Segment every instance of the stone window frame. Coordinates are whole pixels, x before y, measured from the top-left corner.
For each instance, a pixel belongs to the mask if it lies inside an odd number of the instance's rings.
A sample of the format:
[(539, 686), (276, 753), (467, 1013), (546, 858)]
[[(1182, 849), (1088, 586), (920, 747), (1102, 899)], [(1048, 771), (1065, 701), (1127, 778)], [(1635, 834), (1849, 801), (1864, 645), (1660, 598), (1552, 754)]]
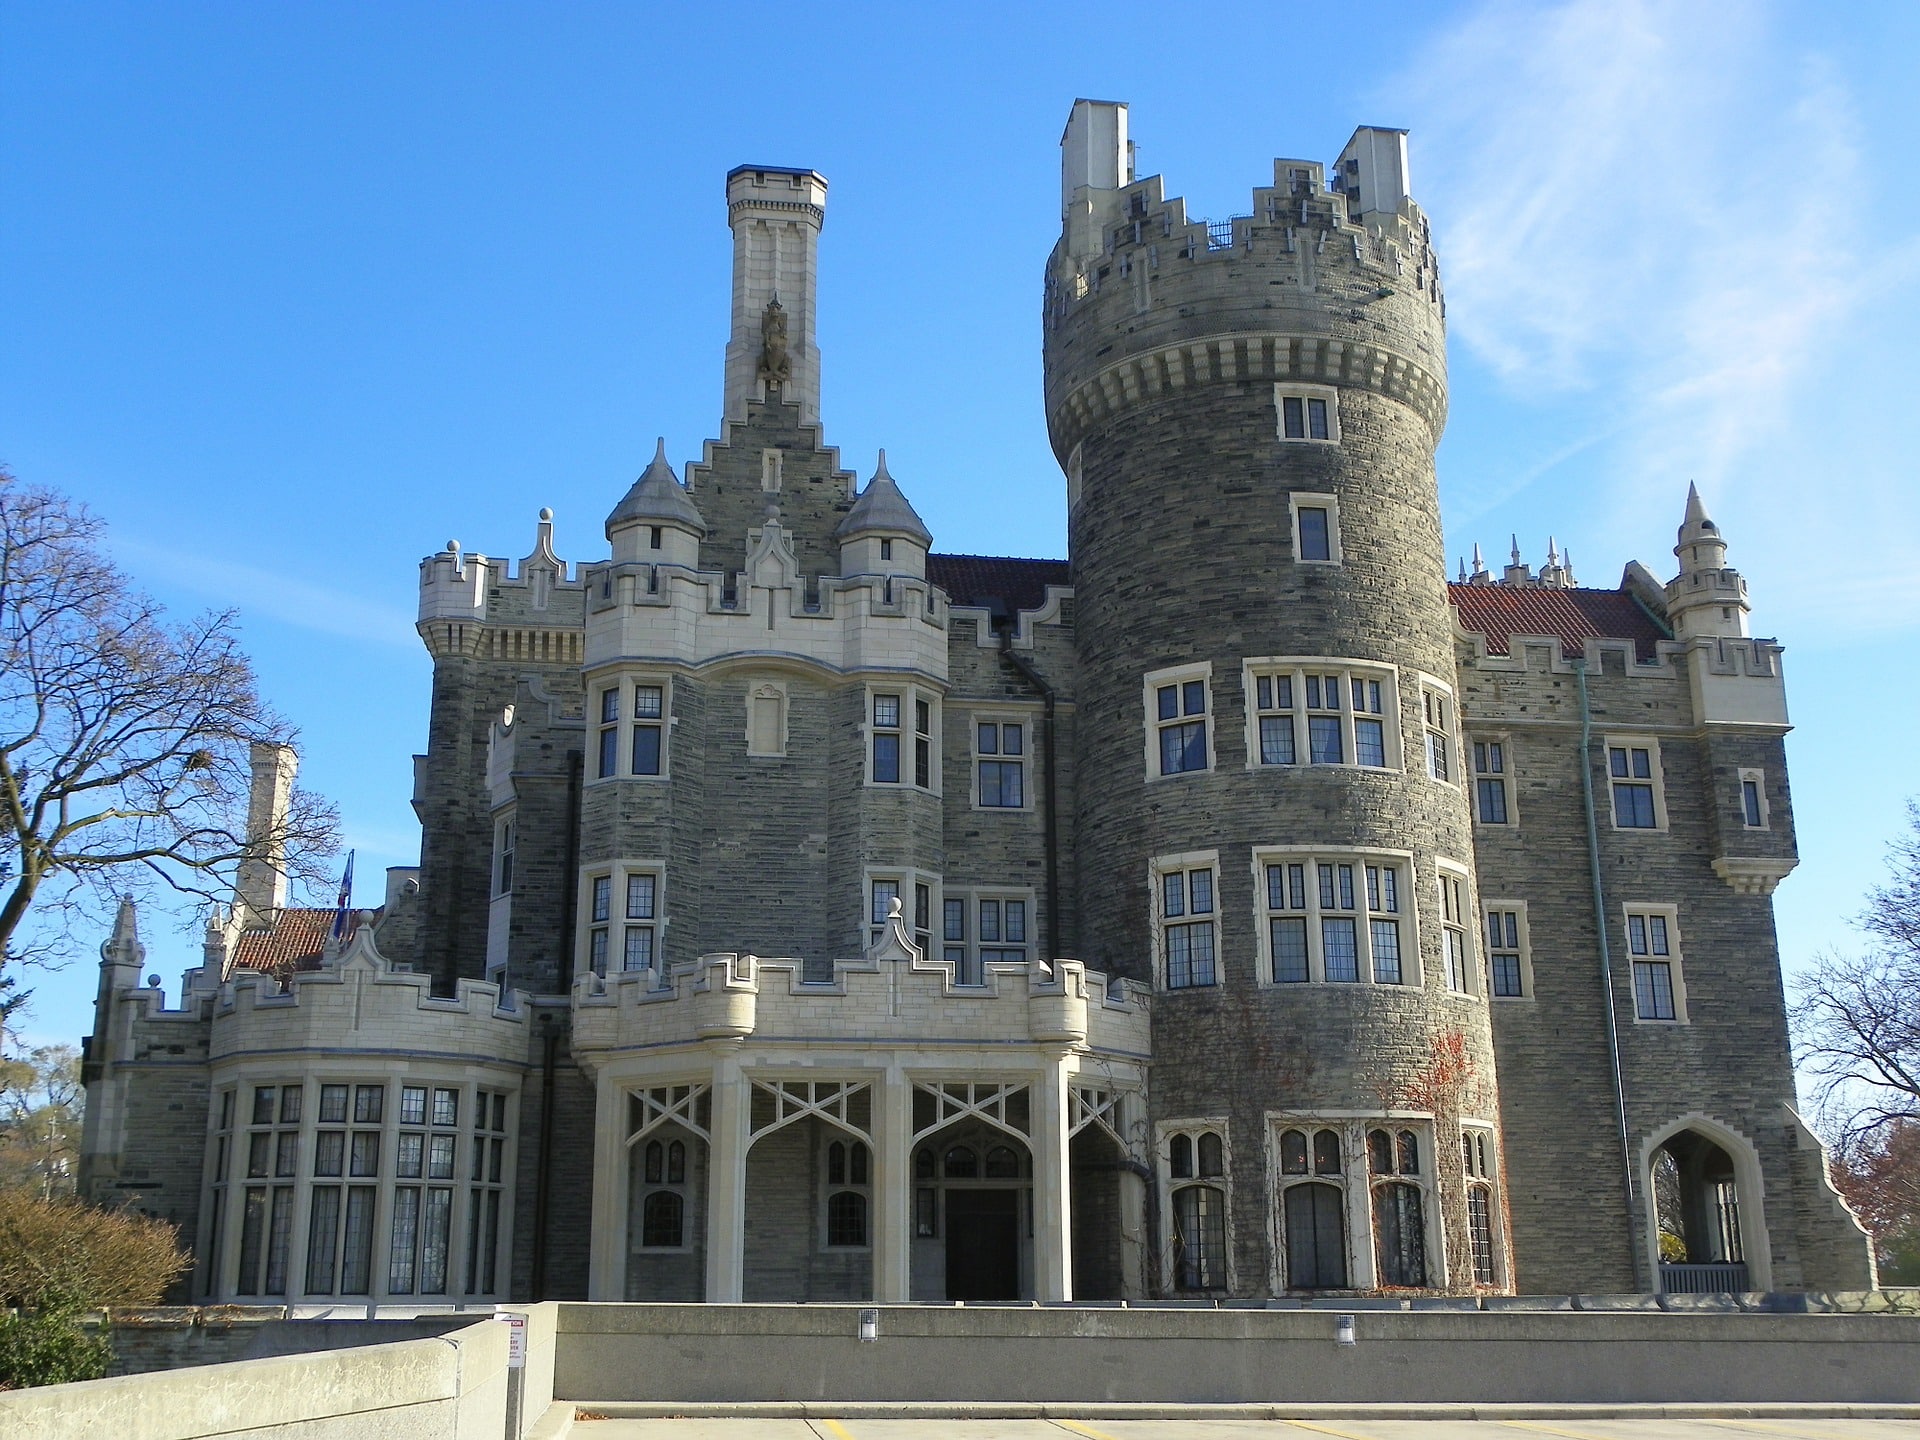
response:
[[(1266, 1138), (1269, 1185), (1268, 1208), (1270, 1231), (1270, 1285), (1276, 1295), (1287, 1290), (1339, 1294), (1352, 1290), (1364, 1250), (1356, 1233), (1353, 1202), (1353, 1127), (1350, 1117), (1268, 1112)], [(1287, 1192), (1294, 1187), (1312, 1184), (1330, 1186), (1338, 1192), (1341, 1206), (1342, 1258), (1346, 1285), (1304, 1287), (1291, 1284), (1286, 1217)], [(1332, 1169), (1321, 1169), (1316, 1155), (1320, 1133), (1331, 1130), (1338, 1144), (1338, 1165)], [(1297, 1131), (1303, 1144), (1301, 1170), (1289, 1171), (1286, 1167), (1286, 1136)]]
[[(492, 1068), (476, 1074), (459, 1065), (411, 1065), (402, 1071), (349, 1064), (342, 1069), (307, 1064), (294, 1076), (283, 1063), (264, 1058), (215, 1077), (210, 1095), (207, 1170), (201, 1190), (210, 1233), (194, 1284), (202, 1299), (215, 1302), (255, 1298), (238, 1290), (247, 1188), (290, 1187), (283, 1265), (286, 1285), (272, 1297), (278, 1303), (421, 1302), (421, 1296), (444, 1297), (447, 1304), (506, 1298), (513, 1216), (512, 1176), (517, 1162), (517, 1083)], [(444, 1288), (423, 1292), (418, 1281), (428, 1189), (448, 1189)], [(391, 1289), (397, 1191), (418, 1188), (423, 1202), (412, 1243), (415, 1279), (409, 1291)], [(400, 1132), (455, 1136), (450, 1176), (432, 1177), (424, 1160), (420, 1177), (400, 1175)], [(489, 1190), (496, 1190), (492, 1291), (475, 1289), (467, 1264), (476, 1212), (476, 1199)], [(342, 1290), (354, 1190), (370, 1193), (364, 1214), (365, 1288)], [(498, 1180), (471, 1177), (479, 1140), (502, 1141)], [(253, 1132), (272, 1135), (267, 1177), (246, 1176)], [(321, 1222), (332, 1226), (325, 1257), (328, 1289), (315, 1289), (315, 1233)], [(367, 1149), (373, 1172), (356, 1174), (347, 1161), (355, 1132), (376, 1137)], [(273, 1122), (252, 1124), (254, 1092), (265, 1086), (277, 1090)], [(322, 1173), (321, 1131), (342, 1135), (337, 1173)], [(425, 1086), (428, 1106), (421, 1121), (406, 1119), (404, 1089)], [(436, 1091), (457, 1095), (451, 1123), (434, 1123)], [(270, 1196), (258, 1266), (264, 1281), (274, 1215)], [(501, 1115), (505, 1128), (480, 1127), (482, 1095), (503, 1097), (501, 1106), (488, 1105), (486, 1118)], [(361, 1119), (360, 1091), (380, 1091), (378, 1118)], [(281, 1133), (294, 1136), (292, 1174), (280, 1173)], [(336, 1086), (343, 1092), (338, 1117), (325, 1111), (323, 1091)], [(280, 1106), (288, 1089), (302, 1093), (297, 1115), (287, 1118)], [(314, 1208), (318, 1190), (334, 1196), (330, 1222)]]
[[(1029, 887), (980, 886), (945, 888), (939, 900), (938, 944), (941, 961), (953, 967), (955, 985), (980, 986), (987, 984), (987, 967), (992, 964), (1029, 963), (1036, 943), (1037, 905), (1035, 891)], [(1006, 936), (1005, 907), (1009, 901), (1023, 904), (1023, 941), (982, 939), (982, 901), (1000, 906), (999, 929), (1002, 937)], [(954, 937), (951, 911), (955, 905), (961, 906), (962, 934)], [(985, 958), (988, 951), (996, 952), (993, 959)]]
[[(1338, 496), (1330, 492), (1289, 491), (1288, 499), (1293, 559), (1296, 564), (1335, 567), (1343, 566), (1344, 558), (1342, 545)], [(1304, 509), (1322, 510), (1326, 512), (1328, 556), (1315, 558), (1304, 556), (1300, 511)]]
[[(1036, 722), (1038, 709), (1001, 708), (996, 707), (968, 711), (970, 802), (971, 809), (992, 814), (1031, 814), (1035, 807), (1034, 786)], [(1021, 773), (1021, 803), (1016, 806), (982, 804), (981, 766), (986, 763), (1008, 764), (1002, 732), (998, 738), (1003, 748), (991, 754), (981, 752), (979, 731), (982, 724), (1000, 726), (1015, 725), (1020, 726), (1022, 749), (1017, 758)]]
[[(629, 780), (658, 783), (671, 780), (671, 734), (676, 725), (673, 688), (674, 677), (670, 673), (640, 669), (625, 669), (588, 679), (588, 728), (591, 736), (585, 785), (597, 785)], [(636, 732), (645, 727), (660, 731), (658, 773), (636, 773), (633, 769), (633, 750)], [(661, 690), (661, 714), (656, 718), (635, 715), (635, 692), (643, 687)], [(603, 773), (609, 734), (613, 735), (614, 767), (611, 773)], [(617, 693), (617, 716), (607, 719), (606, 696)]]
[[(1519, 825), (1512, 736), (1506, 731), (1479, 731), (1465, 737), (1464, 744), (1472, 788), (1470, 798), (1474, 826), (1492, 830), (1515, 830)], [(1486, 820), (1482, 803), (1482, 786), (1497, 785), (1501, 794), (1505, 818), (1501, 820)], [(1489, 768), (1481, 767), (1484, 760)], [(1491, 768), (1496, 761), (1498, 768)]]
[[(1213, 773), (1218, 765), (1215, 751), (1213, 718), (1216, 702), (1212, 680), (1212, 663), (1208, 661), (1165, 667), (1147, 672), (1143, 679), (1144, 753), (1145, 775), (1148, 782), (1175, 781), (1196, 775)], [(1186, 709), (1186, 686), (1194, 682), (1201, 683), (1204, 709), (1198, 714), (1205, 751), (1205, 764), (1199, 767), (1163, 772), (1161, 768), (1162, 750), (1161, 734), (1164, 729), (1194, 723), (1195, 716)], [(1177, 714), (1162, 720), (1159, 711), (1159, 690), (1170, 687), (1177, 691)]]
[(1080, 503), (1084, 482), (1083, 443), (1075, 445), (1070, 453), (1065, 469), (1067, 504), (1069, 516), (1077, 509)]
[(490, 898), (499, 899), (511, 896), (517, 837), (517, 808), (509, 806), (495, 816), (493, 852), (491, 870)]
[[(1419, 940), (1422, 919), (1414, 852), (1382, 847), (1254, 846), (1251, 855), (1258, 971), (1255, 983), (1267, 989), (1286, 990), (1305, 985), (1383, 985), (1399, 990), (1418, 990), (1424, 987), (1424, 969)], [(1324, 929), (1315, 923), (1329, 914), (1355, 918), (1357, 980), (1328, 981), (1325, 975)], [(1276, 980), (1271, 921), (1284, 918), (1304, 919), (1307, 944), (1308, 974), (1306, 981)], [(1353, 865), (1356, 869), (1356, 909), (1322, 911), (1316, 865)], [(1400, 982), (1376, 980), (1372, 920), (1390, 918), (1400, 922)], [(1304, 865), (1303, 890), (1306, 903), (1302, 909), (1270, 906), (1268, 866)], [(1394, 889), (1398, 910), (1375, 909), (1364, 871), (1369, 862), (1377, 868), (1390, 865), (1395, 869)], [(1379, 899), (1384, 903), (1386, 886), (1381, 882)]]
[[(1683, 946), (1678, 919), (1678, 908), (1675, 904), (1626, 901), (1621, 904), (1623, 952), (1627, 958), (1627, 974), (1635, 1024), (1654, 1026), (1678, 1026), (1691, 1024), (1683, 960)], [(1673, 1012), (1671, 1016), (1641, 1014), (1639, 966), (1644, 965), (1666, 965)], [(1641, 950), (1634, 949), (1636, 917), (1641, 921), (1645, 942)], [(1657, 948), (1661, 928), (1664, 932), (1666, 953), (1660, 953)], [(1663, 923), (1658, 928), (1653, 924), (1657, 920)]]
[[(935, 919), (942, 916), (943, 880), (938, 873), (910, 867), (890, 866), (867, 866), (862, 876), (860, 933), (867, 951), (884, 941), (884, 917), (876, 917), (875, 882), (895, 884), (909, 935), (921, 950), (923, 960), (929, 957), (940, 933)], [(926, 924), (921, 924), (917, 909), (923, 895), (927, 902)]]
[[(1498, 1131), (1492, 1123), (1463, 1118), (1460, 1128), (1462, 1149), (1463, 1191), (1466, 1206), (1468, 1257), (1474, 1288), (1497, 1291), (1506, 1283), (1508, 1258), (1504, 1244), (1505, 1228), (1500, 1222), (1502, 1185)], [(1472, 1199), (1476, 1190), (1484, 1193), (1486, 1210), (1486, 1238), (1489, 1266), (1486, 1278), (1481, 1277), (1478, 1247), (1479, 1239), (1472, 1216)]]
[[(1461, 751), (1461, 728), (1458, 701), (1454, 686), (1423, 672), (1418, 675), (1419, 710), (1417, 718), (1422, 744), (1422, 772), (1431, 782), (1457, 789), (1463, 788), (1467, 770)], [(1442, 758), (1446, 774), (1436, 773), (1436, 753)]]
[[(749, 683), (745, 693), (745, 750), (749, 759), (773, 759), (786, 758), (789, 752), (790, 699), (786, 682), (775, 679), (763, 679)], [(762, 703), (774, 705), (778, 739), (775, 748), (769, 749), (757, 746), (756, 707)]]
[[(872, 1139), (829, 1123), (818, 1125), (817, 1154), (821, 1184), (818, 1218), (819, 1242), (823, 1250), (841, 1253), (870, 1252), (874, 1246), (874, 1223), (875, 1215), (873, 1176), (877, 1158)], [(861, 1199), (863, 1240), (855, 1243), (836, 1243), (832, 1238), (832, 1206), (834, 1198), (841, 1194), (855, 1194)], [(845, 1147), (843, 1179), (837, 1182), (831, 1178), (831, 1153), (835, 1144)], [(856, 1155), (863, 1151), (864, 1165), (856, 1163)], [(865, 1180), (854, 1180), (854, 1174), (865, 1174)]]
[[(1421, 1291), (1445, 1291), (1449, 1263), (1445, 1250), (1435, 1117), (1430, 1111), (1402, 1110), (1303, 1109), (1266, 1111), (1265, 1142), (1267, 1146), (1270, 1285), (1274, 1294), (1290, 1293), (1285, 1266), (1284, 1190), (1291, 1184), (1314, 1181), (1329, 1182), (1330, 1177), (1310, 1171), (1306, 1175), (1283, 1176), (1281, 1137), (1290, 1128), (1311, 1132), (1331, 1127), (1341, 1134), (1343, 1164), (1340, 1179), (1347, 1241), (1348, 1283), (1344, 1290), (1309, 1292), (1338, 1294), (1378, 1289), (1379, 1259), (1374, 1223), (1373, 1191), (1377, 1182), (1412, 1181), (1422, 1189), (1422, 1228), (1428, 1281)], [(1375, 1176), (1369, 1165), (1368, 1132), (1379, 1129), (1415, 1132), (1426, 1158), (1417, 1176)]]
[[(1489, 898), (1483, 895), (1477, 912), (1485, 922), (1482, 927), (1483, 947), (1488, 979), (1487, 993), (1490, 1000), (1498, 1002), (1532, 1001), (1535, 997), (1527, 901), (1506, 898)], [(1493, 960), (1496, 953), (1516, 956), (1519, 993), (1509, 995), (1497, 993)], [(1506, 943), (1509, 919), (1513, 933), (1513, 944)]]
[[(1631, 732), (1610, 732), (1601, 736), (1601, 759), (1606, 788), (1609, 822), (1614, 832), (1624, 834), (1659, 834), (1669, 831), (1669, 817), (1664, 795), (1664, 771), (1660, 740), (1653, 735)], [(1615, 786), (1650, 784), (1654, 824), (1650, 826), (1620, 825), (1618, 797)], [(1648, 758), (1649, 775), (1643, 777), (1634, 772), (1632, 754), (1636, 751), (1646, 751)], [(1623, 776), (1614, 774), (1615, 751), (1626, 753), (1629, 773)]]
[(1759, 832), (1770, 831), (1770, 805), (1767, 797), (1765, 769), (1757, 767), (1740, 767), (1736, 773), (1736, 780), (1739, 812), (1743, 829)]
[[(667, 907), (666, 863), (663, 857), (617, 859), (581, 866), (576, 904), (576, 974), (596, 973), (603, 976), (638, 972), (651, 967), (657, 977), (664, 977), (664, 938), (670, 922)], [(626, 969), (627, 944), (626, 931), (636, 928), (652, 931), (652, 966)], [(650, 877), (653, 881), (653, 914), (649, 917), (628, 915), (629, 881), (631, 877)], [(608, 913), (605, 918), (595, 918), (596, 881), (607, 880)], [(606, 937), (602, 968), (595, 968), (594, 933), (603, 932)]]
[[(1460, 998), (1484, 999), (1489, 982), (1480, 975), (1476, 889), (1472, 872), (1465, 863), (1437, 855), (1434, 866), (1440, 903), (1436, 911), (1441, 927), (1441, 952), (1440, 981), (1447, 994)], [(1460, 984), (1456, 988), (1449, 963), (1448, 948), (1450, 934), (1459, 937), (1456, 942)]]
[[(1161, 1187), (1160, 1224), (1160, 1252), (1172, 1258), (1175, 1254), (1178, 1193), (1191, 1187), (1217, 1191), (1221, 1213), (1222, 1273), (1218, 1286), (1190, 1287), (1180, 1285), (1177, 1261), (1171, 1261), (1170, 1289), (1179, 1294), (1232, 1294), (1234, 1281), (1232, 1178), (1234, 1171), (1230, 1125), (1226, 1115), (1168, 1119), (1156, 1124), (1154, 1139), (1155, 1169)], [(1219, 1174), (1204, 1174), (1200, 1161), (1202, 1141), (1209, 1137), (1219, 1142), (1220, 1166)], [(1193, 1175), (1175, 1176), (1173, 1157), (1176, 1139), (1187, 1139), (1193, 1161)]]
[[(640, 1174), (636, 1184), (635, 1229), (632, 1246), (635, 1251), (651, 1254), (689, 1253), (694, 1249), (693, 1196), (694, 1151), (689, 1136), (671, 1125), (661, 1125), (633, 1142), (633, 1157), (628, 1163), (637, 1162)], [(678, 1240), (673, 1243), (648, 1243), (646, 1211), (649, 1202), (657, 1195), (669, 1195), (678, 1201)], [(659, 1180), (649, 1179), (647, 1167), (656, 1146), (661, 1160)], [(675, 1146), (680, 1150), (680, 1180), (673, 1180)]]
[[(1161, 991), (1218, 989), (1224, 985), (1223, 948), (1221, 944), (1223, 909), (1221, 901), (1219, 851), (1214, 849), (1157, 856), (1149, 860), (1148, 875), (1153, 967), (1156, 988)], [(1210, 923), (1213, 939), (1213, 978), (1204, 984), (1192, 983), (1177, 987), (1168, 985), (1168, 924), (1186, 926)], [(1198, 920), (1190, 907), (1177, 916), (1169, 917), (1165, 914), (1164, 878), (1174, 874), (1188, 876), (1201, 871), (1211, 872), (1211, 908), (1205, 920)], [(1182, 880), (1190, 897), (1190, 881)]]
[[(1275, 439), (1283, 444), (1339, 445), (1341, 441), (1339, 393), (1336, 387), (1281, 381), (1274, 383)], [(1294, 400), (1300, 403), (1302, 431), (1300, 435), (1288, 435), (1286, 400)], [(1323, 436), (1312, 436), (1312, 401), (1324, 402), (1327, 434)]]
[[(862, 718), (859, 727), (863, 756), (863, 782), (866, 786), (889, 791), (910, 790), (939, 797), (942, 793), (942, 747), (944, 718), (941, 692), (929, 686), (903, 680), (897, 683), (870, 681), (864, 686)], [(898, 780), (876, 779), (876, 737), (884, 733), (898, 736)], [(890, 727), (877, 724), (876, 699), (895, 696), (899, 704), (899, 724)], [(928, 783), (921, 785), (916, 777), (922, 746), (927, 759)], [(928, 729), (924, 733), (918, 730), (918, 709), (923, 703), (928, 709)]]
[[(1380, 773), (1399, 773), (1404, 766), (1397, 666), (1347, 657), (1301, 656), (1248, 657), (1242, 661), (1242, 683), (1245, 706), (1244, 734), (1247, 770), (1282, 772), (1313, 769), (1344, 769)], [(1310, 717), (1332, 713), (1340, 716), (1342, 757), (1339, 761), (1314, 761)], [(1261, 727), (1262, 718), (1291, 716), (1294, 761), (1265, 762)], [(1357, 760), (1359, 720), (1376, 718), (1381, 722), (1384, 766), (1363, 765)], [(1308, 709), (1306, 681), (1310, 675), (1322, 685), (1328, 677), (1337, 677), (1341, 704), (1336, 713), (1323, 706)], [(1354, 682), (1379, 687), (1382, 709), (1378, 712), (1356, 712), (1353, 707)], [(1277, 688), (1268, 692), (1273, 703), (1263, 710), (1259, 702), (1261, 680), (1273, 686), (1286, 682), (1293, 704), (1281, 707)]]

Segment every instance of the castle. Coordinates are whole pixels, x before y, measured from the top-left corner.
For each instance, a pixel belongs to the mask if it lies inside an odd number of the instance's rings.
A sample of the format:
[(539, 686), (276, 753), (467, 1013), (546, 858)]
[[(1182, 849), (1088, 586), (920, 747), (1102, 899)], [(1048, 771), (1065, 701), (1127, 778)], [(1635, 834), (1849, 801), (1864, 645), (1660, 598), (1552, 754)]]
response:
[[(734, 266), (721, 434), (677, 477), (664, 446), (606, 518), (607, 559), (563, 562), (548, 511), (517, 566), (449, 546), (421, 562), (418, 630), (434, 662), (428, 751), (416, 765), (421, 865), (390, 874), (385, 904), (330, 939), (333, 911), (292, 909), (272, 853), (251, 862), (176, 1006), (148, 979), (131, 906), (105, 946), (88, 1076), (83, 1188), (179, 1221), (197, 1256), (190, 1299), (355, 1304), (523, 1299), (985, 1301), (1866, 1288), (1868, 1245), (1827, 1182), (1823, 1149), (1796, 1114), (1770, 893), (1795, 864), (1780, 646), (1749, 634), (1747, 588), (1697, 494), (1688, 496), (1671, 582), (1630, 563), (1617, 589), (1579, 588), (1566, 556), (1446, 579), (1433, 457), (1447, 408), (1443, 288), (1400, 130), (1360, 128), (1333, 165), (1280, 159), (1246, 215), (1210, 224), (1133, 171), (1125, 105), (1077, 101), (1062, 140), (1062, 235), (1045, 267), (1045, 408), (1071, 511), (1069, 561), (942, 555), (882, 457), (864, 486), (822, 439), (814, 277), (828, 182), (811, 171), (744, 166), (726, 177)], [(292, 754), (256, 754), (259, 811), (285, 802)]]

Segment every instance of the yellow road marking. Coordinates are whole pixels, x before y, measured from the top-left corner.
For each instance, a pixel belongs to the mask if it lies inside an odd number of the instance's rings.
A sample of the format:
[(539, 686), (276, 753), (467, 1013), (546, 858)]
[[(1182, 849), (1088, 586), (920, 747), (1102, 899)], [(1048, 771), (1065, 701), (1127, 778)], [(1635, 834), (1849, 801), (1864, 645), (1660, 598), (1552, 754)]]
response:
[(1351, 1432), (1336, 1429), (1312, 1422), (1289, 1418), (1285, 1423), (1339, 1438), (1339, 1440), (1370, 1440), (1370, 1437), (1359, 1436)]
[(1056, 1419), (1050, 1422), (1092, 1440), (1116, 1440), (1116, 1437), (1072, 1419)]
[(1519, 1428), (1560, 1437), (1564, 1440), (1602, 1440), (1602, 1438), (1589, 1434), (1571, 1431), (1532, 1422), (1513, 1420), (1499, 1423), (1515, 1428)]
[(850, 1431), (837, 1420), (829, 1418), (822, 1418), (818, 1422), (834, 1440), (855, 1440)]

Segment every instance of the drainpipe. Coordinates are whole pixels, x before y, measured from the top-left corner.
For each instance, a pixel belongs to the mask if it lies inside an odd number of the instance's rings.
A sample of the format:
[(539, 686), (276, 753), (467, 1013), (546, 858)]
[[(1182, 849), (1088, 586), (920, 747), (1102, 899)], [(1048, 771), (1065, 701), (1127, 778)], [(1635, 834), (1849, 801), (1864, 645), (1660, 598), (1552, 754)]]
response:
[(557, 1049), (559, 1034), (551, 1013), (543, 1012), (539, 1018), (541, 1039), (543, 1045), (541, 1115), (541, 1125), (535, 1181), (534, 1229), (531, 1274), (531, 1296), (536, 1303), (546, 1298), (547, 1227), (551, 1183), (550, 1174), (553, 1148), (554, 1094)]
[(1630, 1270), (1638, 1286), (1641, 1274), (1640, 1220), (1635, 1200), (1635, 1168), (1631, 1152), (1618, 1033), (1608, 927), (1592, 778), (1591, 721), (1585, 657), (1573, 661), (1577, 679), (1581, 720), (1580, 768), (1602, 984), (1609, 1060), (1622, 1165)]
[(1043, 699), (1042, 743), (1046, 776), (1045, 810), (1043, 818), (1046, 865), (1047, 916), (1045, 932), (1048, 962), (1061, 956), (1058, 857), (1056, 734), (1057, 694), (1036, 669), (1013, 649), (1013, 619), (996, 616), (999, 621), (1000, 654)]

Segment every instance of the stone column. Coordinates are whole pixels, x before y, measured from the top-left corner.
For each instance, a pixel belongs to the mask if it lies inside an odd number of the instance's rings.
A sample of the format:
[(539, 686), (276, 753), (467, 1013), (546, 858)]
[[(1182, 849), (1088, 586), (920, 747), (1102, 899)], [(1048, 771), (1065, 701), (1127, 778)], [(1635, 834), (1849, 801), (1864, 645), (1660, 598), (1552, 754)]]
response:
[(1034, 1297), (1042, 1301), (1072, 1301), (1072, 1248), (1068, 1146), (1069, 1051), (1048, 1053), (1033, 1097), (1034, 1139)]
[(911, 1081), (897, 1059), (889, 1065), (879, 1089), (875, 1111), (875, 1218), (873, 1264), (873, 1295), (882, 1303), (907, 1303), (910, 1299), (910, 1271), (912, 1236), (912, 1166)]
[(593, 1178), (588, 1295), (589, 1301), (625, 1301), (626, 1261), (631, 1248), (630, 1223), (630, 1164), (623, 1131), (627, 1112), (623, 1088), (602, 1070), (596, 1085)]
[[(1146, 1229), (1147, 1179), (1131, 1171), (1122, 1171), (1118, 1178), (1119, 1212), (1121, 1239), (1121, 1294), (1129, 1299), (1146, 1297), (1146, 1273), (1145, 1258), (1155, 1242)], [(1121, 1136), (1131, 1136), (1145, 1127), (1144, 1103), (1136, 1096), (1122, 1095), (1117, 1100), (1115, 1111), (1116, 1129)], [(1125, 1146), (1122, 1152), (1127, 1159), (1141, 1159)]]
[(743, 1299), (745, 1203), (745, 1170), (750, 1138), (750, 1083), (741, 1072), (738, 1040), (714, 1042), (712, 1124), (709, 1164), (706, 1273), (706, 1300), (710, 1303), (737, 1303)]

